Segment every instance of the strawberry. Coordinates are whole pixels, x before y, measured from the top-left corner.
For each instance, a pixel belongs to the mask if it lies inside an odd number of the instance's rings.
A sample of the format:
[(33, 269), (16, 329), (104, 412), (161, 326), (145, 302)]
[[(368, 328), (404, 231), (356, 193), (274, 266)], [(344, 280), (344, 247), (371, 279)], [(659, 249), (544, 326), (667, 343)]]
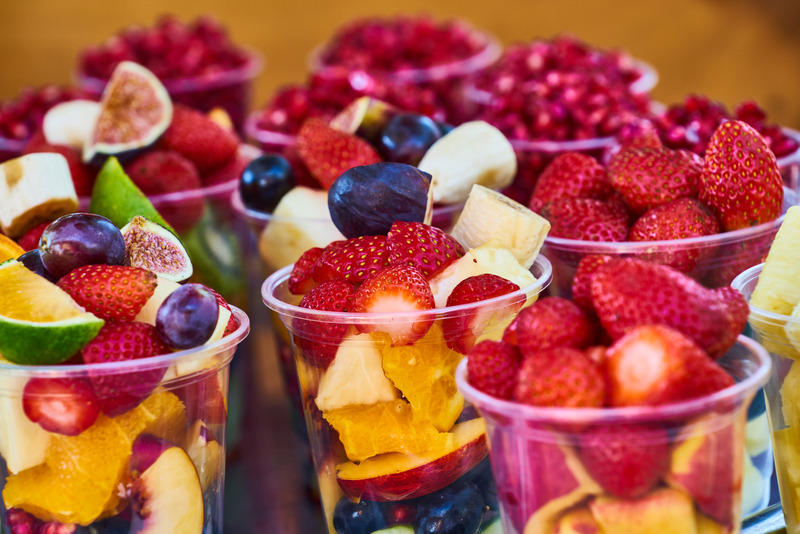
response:
[(581, 258), (578, 263), (572, 283), (571, 292), (572, 302), (588, 313), (594, 311), (591, 296), (591, 280), (594, 273), (600, 266), (612, 259), (612, 257), (607, 255), (588, 254)]
[[(293, 323), (297, 344), (302, 350), (303, 357), (314, 366), (325, 368), (334, 360), (339, 345), (347, 332), (348, 325), (341, 322), (310, 319), (298, 314)], [(341, 279), (323, 282), (311, 289), (303, 298), (299, 304), (301, 308), (325, 311), (345, 312), (352, 311), (352, 302), (355, 291), (353, 284)]]
[[(473, 307), (461, 313), (443, 318), (442, 325), (444, 338), (449, 348), (462, 354), (466, 354), (475, 343), (477, 337), (486, 331), (487, 327), (497, 324), (519, 311), (527, 298), (523, 295), (518, 296), (501, 303), (493, 304), (491, 309), (485, 310), (480, 307)], [(454, 287), (447, 299), (446, 306), (451, 307), (483, 301), (518, 291), (520, 287), (515, 283), (495, 274), (485, 273), (479, 275), (467, 277)]]
[(169, 126), (162, 136), (159, 141), (160, 147), (176, 151), (192, 162), (200, 173), (219, 167), (235, 156), (239, 146), (239, 140), (236, 134), (220, 125), (201, 112), (180, 104), (174, 104), (172, 120)]
[(609, 400), (611, 406), (653, 406), (682, 401), (714, 393), (734, 384), (733, 379), (707, 355), (703, 349), (689, 337), (674, 329), (664, 325), (650, 324), (636, 327), (609, 347), (606, 357), (606, 368), (609, 386)]
[(48, 221), (40, 224), (30, 229), (23, 235), (17, 241), (20, 246), (27, 251), (33, 250), (38, 247), (41, 236), (46, 228), (52, 221)]
[(194, 164), (176, 151), (154, 149), (140, 155), (125, 166), (126, 172), (133, 182), (147, 195), (155, 195), (180, 191), (194, 190), (200, 188), (201, 184), (200, 177)]
[(33, 422), (37, 423), (47, 431), (70, 436), (77, 436), (92, 425), (96, 420), (99, 414), (99, 406), (91, 385), (86, 378), (80, 377), (49, 378), (45, 377), (33, 377), (26, 382), (22, 395), (22, 404), (25, 415)]
[(357, 313), (377, 313), (386, 315), (399, 314), (392, 320), (382, 319), (380, 323), (357, 324), (357, 328), (363, 333), (378, 331), (386, 332), (391, 336), (392, 346), (410, 345), (426, 334), (433, 322), (433, 317), (416, 317), (413, 312), (424, 312), (435, 307), (434, 298), (428, 281), (418, 268), (407, 265), (392, 265), (374, 273), (363, 282), (354, 295), (352, 310)]
[[(96, 364), (128, 361), (172, 353), (171, 349), (161, 341), (154, 327), (146, 323), (132, 322), (110, 322), (105, 324), (97, 335), (81, 351), (82, 360), (88, 364)], [(168, 366), (160, 366), (132, 373), (130, 371), (118, 372), (98, 370), (90, 372), (89, 377), (100, 408), (107, 416), (114, 416), (126, 412), (135, 407), (151, 394), (161, 381)]]
[(614, 424), (594, 426), (583, 430), (578, 437), (578, 449), (584, 466), (595, 481), (611, 494), (626, 499), (636, 498), (646, 493), (657, 484), (670, 465), (670, 443), (668, 434), (664, 429), (637, 424)]
[(543, 350), (523, 358), (513, 396), (514, 400), (534, 406), (555, 407), (603, 407), (606, 395), (604, 379), (600, 368), (577, 349), (563, 346)]
[(753, 128), (744, 122), (733, 120), (721, 124), (714, 132), (707, 148), (697, 197), (716, 214), (724, 231), (730, 231), (745, 228), (774, 220), (780, 216), (783, 202), (783, 182), (775, 156), (762, 136)]
[(238, 180), (245, 169), (252, 159), (244, 156), (237, 151), (234, 156), (220, 166), (204, 172), (200, 177), (203, 187), (209, 187)]
[(112, 265), (86, 265), (73, 270), (58, 281), (58, 286), (67, 293), (80, 305), (100, 318), (109, 320), (132, 321), (147, 301), (153, 294), (157, 285), (157, 276), (150, 271), (136, 267)]
[[(686, 239), (718, 234), (720, 229), (717, 219), (707, 207), (694, 198), (683, 197), (651, 209), (639, 218), (630, 229), (627, 241), (656, 241)], [(668, 265), (682, 272), (690, 273), (698, 263), (703, 264), (716, 254), (716, 247), (708, 244), (684, 245), (677, 244), (673, 247), (665, 245), (663, 250), (648, 252), (638, 257), (661, 264)]]
[(343, 242), (337, 241), (325, 247), (314, 268), (313, 277), (316, 282), (320, 282), (342, 278), (353, 283), (361, 282), (379, 270), (389, 265), (389, 256), (386, 236), (378, 235), (376, 236), (361, 236), (349, 239)]
[(303, 253), (294, 264), (288, 280), (288, 285), (289, 291), (293, 294), (306, 294), (315, 284), (313, 277), (314, 270), (318, 260), (323, 252), (323, 248), (319, 247), (312, 247)]
[(640, 214), (652, 208), (678, 198), (695, 195), (703, 164), (699, 157), (687, 151), (663, 148), (639, 147), (630, 147), (617, 152), (610, 160), (607, 167), (609, 179), (613, 187), (622, 194), (628, 205), (635, 213)]
[(304, 164), (324, 189), (328, 189), (340, 174), (353, 167), (372, 164), (382, 161), (381, 157), (372, 145), (354, 135), (332, 128), (324, 119), (313, 117), (305, 121), (298, 132), (297, 141), (297, 151)]
[(506, 343), (489, 340), (484, 340), (471, 348), (467, 356), (467, 367), (470, 384), (477, 389), (492, 396), (506, 400), (511, 399), (514, 390), (521, 361), (521, 357), (515, 346)]
[(387, 244), (390, 264), (407, 264), (418, 268), (428, 279), (465, 254), (463, 246), (451, 236), (436, 227), (417, 222), (395, 221), (387, 235)]
[(545, 297), (537, 301), (519, 313), (516, 329), (516, 340), (523, 358), (531, 357), (540, 351), (556, 347), (568, 347), (580, 349), (584, 349), (593, 343), (595, 338), (595, 326), (587, 314), (573, 302), (562, 297)]
[(591, 156), (577, 152), (567, 152), (559, 155), (552, 160), (542, 172), (537, 181), (528, 205), (531, 210), (538, 213), (546, 203), (562, 198), (593, 198), (599, 200), (605, 200), (613, 191), (605, 169), (596, 159)]
[(83, 164), (81, 153), (78, 150), (65, 145), (56, 145), (47, 142), (42, 129), (38, 129), (26, 144), (23, 150), (23, 154), (47, 152), (57, 153), (62, 155), (66, 159), (75, 189), (78, 196), (89, 197), (91, 194), (94, 181), (96, 176), (94, 172), (89, 170), (89, 167)]
[(772, 227), (743, 240), (732, 240), (722, 243), (717, 249), (716, 257), (713, 261), (714, 268), (707, 271), (702, 281), (705, 286), (713, 288), (729, 286), (736, 276), (751, 267), (765, 261), (779, 227)]
[(550, 202), (543, 207), (541, 215), (551, 223), (550, 236), (555, 237), (588, 241), (624, 241), (627, 235), (628, 227), (627, 217), (619, 210), (600, 200), (584, 198), (566, 198)]

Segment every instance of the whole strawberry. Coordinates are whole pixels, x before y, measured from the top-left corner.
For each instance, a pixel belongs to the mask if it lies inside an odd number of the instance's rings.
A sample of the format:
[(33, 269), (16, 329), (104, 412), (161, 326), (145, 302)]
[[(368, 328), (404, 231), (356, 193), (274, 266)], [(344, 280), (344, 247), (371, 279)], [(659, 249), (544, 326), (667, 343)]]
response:
[(559, 297), (547, 297), (539, 300), (521, 312), (515, 320), (516, 338), (517, 344), (524, 358), (530, 357), (540, 351), (555, 347), (570, 347), (580, 349), (584, 349), (593, 343), (595, 338), (595, 327), (589, 316), (572, 301)]
[(468, 354), (467, 366), (470, 384), (480, 391), (501, 399), (511, 399), (516, 383), (521, 360), (518, 350), (512, 345), (506, 343), (489, 340), (485, 340), (472, 347)]
[(588, 241), (625, 241), (628, 230), (628, 222), (627, 215), (622, 211), (600, 200), (585, 198), (564, 198), (547, 203), (542, 209), (541, 215), (547, 219), (551, 225), (550, 236), (555, 237)]
[(580, 350), (569, 347), (557, 347), (538, 352), (525, 358), (522, 363), (513, 397), (517, 401), (535, 406), (550, 407), (600, 407), (604, 405), (606, 395), (604, 378), (601, 369)]
[[(306, 361), (317, 367), (326, 368), (334, 359), (339, 346), (347, 331), (348, 325), (334, 320), (329, 321), (309, 318), (304, 316), (299, 316), (293, 320), (293, 327), (298, 345), (302, 350), (302, 355)], [(339, 312), (347, 312), (352, 311), (352, 300), (356, 290), (352, 284), (341, 279), (322, 282), (310, 290), (299, 303), (299, 307), (315, 310)]]
[(416, 267), (429, 279), (465, 253), (463, 246), (451, 236), (436, 227), (417, 222), (395, 221), (387, 235), (387, 244), (390, 264), (406, 264)]
[(58, 281), (58, 286), (88, 311), (103, 319), (123, 321), (132, 321), (154, 292), (157, 285), (157, 276), (150, 271), (136, 267), (98, 264), (82, 266), (69, 272)]
[(159, 141), (159, 146), (177, 152), (193, 163), (202, 174), (226, 163), (235, 156), (239, 145), (239, 140), (235, 133), (222, 127), (202, 112), (196, 110), (180, 104), (174, 104), (172, 121)]
[(359, 284), (372, 274), (389, 265), (389, 255), (386, 236), (378, 235), (376, 236), (362, 236), (349, 239), (343, 242), (339, 241), (330, 244), (324, 248), (314, 267), (313, 278), (316, 282), (320, 282), (337, 279), (342, 279)]
[(612, 257), (607, 255), (588, 254), (582, 257), (578, 263), (572, 283), (571, 291), (572, 301), (587, 313), (594, 311), (591, 295), (591, 280), (593, 275), (599, 267), (612, 259)]
[(741, 121), (733, 120), (721, 124), (714, 133), (707, 149), (698, 191), (699, 200), (710, 207), (717, 216), (724, 230), (729, 231), (745, 228), (774, 220), (780, 216), (783, 202), (783, 183), (775, 156), (762, 136), (754, 128)]
[(559, 155), (550, 162), (539, 177), (528, 205), (531, 210), (538, 213), (547, 202), (567, 197), (578, 198), (592, 198), (604, 201), (613, 191), (605, 169), (596, 159), (588, 155), (577, 152), (568, 152)]

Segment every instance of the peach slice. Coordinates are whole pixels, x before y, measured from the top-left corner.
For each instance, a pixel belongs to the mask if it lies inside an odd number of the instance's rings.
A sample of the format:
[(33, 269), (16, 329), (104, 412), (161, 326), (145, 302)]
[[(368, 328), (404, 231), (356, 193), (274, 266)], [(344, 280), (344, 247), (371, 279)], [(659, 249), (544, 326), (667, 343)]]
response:
[(682, 491), (670, 488), (659, 488), (641, 497), (634, 499), (623, 499), (606, 495), (599, 496), (590, 502), (589, 507), (603, 534), (628, 534), (632, 533), (643, 534), (697, 534), (697, 529), (694, 508), (691, 497)]
[(590, 510), (585, 506), (581, 506), (570, 510), (563, 515), (557, 522), (553, 531), (554, 534), (602, 534), (600, 528)]
[(184, 448), (194, 464), (204, 493), (223, 471), (225, 458), (223, 445), (217, 441), (211, 430), (199, 418), (189, 428)]

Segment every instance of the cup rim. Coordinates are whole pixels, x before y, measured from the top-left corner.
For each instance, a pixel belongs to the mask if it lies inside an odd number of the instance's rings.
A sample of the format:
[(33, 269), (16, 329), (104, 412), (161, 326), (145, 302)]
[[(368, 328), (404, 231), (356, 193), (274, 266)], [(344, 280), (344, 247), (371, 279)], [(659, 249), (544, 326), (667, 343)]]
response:
[(798, 142), (798, 147), (792, 152), (785, 155), (780, 158), (777, 158), (778, 167), (782, 170), (791, 165), (800, 163), (800, 131), (787, 127), (781, 127), (782, 133)]
[(516, 297), (528, 296), (541, 293), (549, 284), (552, 278), (552, 266), (549, 260), (540, 253), (536, 258), (533, 265), (537, 266), (542, 272), (534, 283), (510, 293), (489, 299), (470, 303), (421, 311), (370, 313), (338, 312), (309, 309), (290, 304), (274, 297), (275, 289), (287, 281), (295, 264), (286, 266), (276, 271), (266, 278), (262, 284), (261, 291), (262, 300), (267, 307), (285, 317), (296, 317), (301, 316), (305, 319), (353, 324), (368, 324), (411, 321), (417, 321), (455, 315), (488, 305), (510, 302)]
[(78, 377), (84, 376), (88, 373), (95, 375), (118, 374), (126, 372), (139, 372), (151, 369), (161, 368), (176, 364), (187, 364), (196, 362), (236, 347), (247, 337), (250, 329), (250, 321), (248, 315), (236, 306), (230, 305), (232, 313), (239, 321), (239, 326), (235, 331), (212, 343), (167, 354), (139, 359), (106, 363), (79, 364), (37, 365), (23, 365), (11, 363), (0, 363), (0, 376), (21, 377), (43, 377), (47, 378)]
[(475, 388), (468, 383), (467, 356), (458, 364), (455, 375), (458, 388), (467, 400), (483, 411), (484, 407), (491, 406), (490, 410), (501, 411), (503, 416), (522, 423), (530, 422), (583, 424), (628, 423), (665, 420), (695, 415), (700, 412), (708, 412), (710, 407), (714, 407), (740, 398), (750, 390), (754, 391), (766, 383), (771, 373), (772, 363), (767, 350), (754, 340), (743, 335), (738, 335), (737, 344), (743, 345), (758, 357), (758, 366), (755, 372), (740, 382), (707, 396), (659, 406), (643, 406), (590, 408), (538, 407), (496, 398)]

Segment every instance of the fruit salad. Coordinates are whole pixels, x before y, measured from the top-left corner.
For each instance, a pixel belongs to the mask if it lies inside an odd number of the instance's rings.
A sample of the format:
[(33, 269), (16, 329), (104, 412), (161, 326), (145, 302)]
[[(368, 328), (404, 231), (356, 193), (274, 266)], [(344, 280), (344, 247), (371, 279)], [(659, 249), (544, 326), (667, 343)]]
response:
[(743, 489), (744, 437), (747, 407), (759, 387), (766, 382), (772, 365), (764, 348), (740, 335), (749, 314), (746, 300), (733, 288), (708, 289), (673, 268), (633, 258), (612, 259), (576, 279), (573, 300), (548, 295), (520, 312), (498, 340), (479, 341), (468, 353), (456, 372), (460, 390), (486, 420), (491, 459), (505, 533), (544, 534), (570, 532), (595, 533), (684, 533), (707, 532), (738, 533), (741, 527), (741, 493)]
[[(249, 325), (247, 316), (206, 285), (184, 282), (193, 272), (191, 261), (179, 239), (169, 229), (138, 215), (120, 228), (105, 216), (77, 211), (59, 217), (45, 227), (35, 247), (27, 252), (5, 235), (0, 236), (0, 343), (0, 446), (4, 532), (89, 532), (188, 533), (221, 532), (229, 364)], [(11, 234), (21, 218), (9, 218), (8, 202), (21, 203), (26, 173), (46, 172), (53, 185), (71, 186), (68, 172), (52, 172), (68, 165), (58, 154), (30, 154), (27, 162), (12, 160), (1, 165), (2, 184), (18, 184), (0, 203), (0, 229)], [(64, 208), (50, 202), (51, 213)], [(50, 166), (35, 163), (43, 158), (50, 161)], [(72, 203), (78, 202), (73, 188)]]
[(184, 23), (174, 16), (162, 16), (152, 27), (133, 26), (124, 28), (106, 42), (83, 50), (77, 66), (77, 76), (82, 88), (99, 97), (119, 64), (126, 61), (135, 62), (151, 70), (166, 85), (171, 97), (178, 103), (206, 113), (217, 107), (226, 110), (237, 130), (242, 131), (245, 117), (249, 111), (253, 88), (252, 82), (261, 70), (261, 59), (257, 54), (234, 43), (220, 22), (208, 16), (201, 16), (188, 23)]
[(798, 378), (800, 371), (796, 364), (800, 351), (800, 290), (797, 283), (797, 263), (795, 259), (797, 247), (800, 242), (800, 207), (791, 207), (787, 212), (786, 217), (773, 242), (765, 263), (755, 266), (740, 274), (733, 282), (733, 287), (739, 290), (749, 300), (750, 312), (749, 322), (753, 330), (754, 338), (764, 345), (772, 356), (775, 369), (764, 388), (768, 409), (776, 472), (787, 533), (800, 532), (800, 506), (797, 452), (800, 441), (796, 435), (800, 424), (800, 399), (798, 395)]
[[(463, 354), (482, 339), (497, 338), (520, 310), (531, 304), (549, 280), (549, 262), (537, 254), (549, 226), (543, 218), (491, 189), (475, 184), (450, 235), (419, 220), (396, 220), (376, 228), (363, 211), (350, 217), (354, 227), (349, 238), (305, 251), (297, 262), (274, 273), (263, 284), (264, 303), (278, 314), (290, 333), (304, 409), (328, 532), (342, 534), (371, 533), (394, 527), (399, 532), (483, 532), (498, 528), (495, 491), (488, 465), (484, 423), (455, 388), (454, 371)], [(362, 178), (381, 184), (385, 162), (346, 171), (331, 188), (354, 172), (366, 172)], [(410, 172), (420, 172), (417, 168), (398, 163)]]

